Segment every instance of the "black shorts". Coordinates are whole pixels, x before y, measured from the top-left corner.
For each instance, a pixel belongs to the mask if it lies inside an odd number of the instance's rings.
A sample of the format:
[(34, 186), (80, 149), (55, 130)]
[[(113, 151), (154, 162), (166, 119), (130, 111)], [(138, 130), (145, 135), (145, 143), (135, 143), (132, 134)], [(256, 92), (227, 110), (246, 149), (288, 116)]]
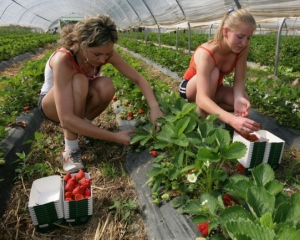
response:
[(179, 93), (182, 98), (187, 99), (186, 94), (186, 87), (188, 83), (188, 80), (183, 79), (180, 84), (179, 87)]
[(54, 123), (60, 123), (55, 121), (54, 121), (46, 117), (46, 115), (45, 115), (43, 110), (42, 107), (42, 101), (46, 94), (41, 94), (38, 101), (38, 108), (40, 111), (43, 117), (48, 120)]

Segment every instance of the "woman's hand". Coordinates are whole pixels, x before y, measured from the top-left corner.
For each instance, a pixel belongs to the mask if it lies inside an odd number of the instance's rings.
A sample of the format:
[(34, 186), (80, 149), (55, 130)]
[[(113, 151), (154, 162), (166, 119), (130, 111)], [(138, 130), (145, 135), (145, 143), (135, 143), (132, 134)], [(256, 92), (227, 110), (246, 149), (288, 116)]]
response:
[(254, 121), (248, 118), (239, 116), (234, 116), (234, 120), (232, 126), (236, 131), (241, 133), (243, 134), (248, 133), (252, 133), (252, 132), (260, 130), (260, 123)]
[(150, 109), (150, 120), (154, 125), (155, 126), (155, 130), (159, 130), (160, 128), (159, 129), (159, 124), (155, 121), (159, 118), (163, 118), (164, 116), (164, 115), (161, 110), (159, 106), (157, 106)]
[(249, 112), (248, 112), (250, 108), (250, 103), (246, 98), (243, 97), (235, 99), (234, 104), (234, 113), (236, 116), (247, 117), (249, 116)]
[(134, 130), (125, 130), (123, 131), (117, 132), (116, 139), (114, 142), (119, 143), (123, 145), (127, 145), (126, 146), (130, 145), (130, 139), (131, 141), (130, 134), (131, 134), (135, 132)]

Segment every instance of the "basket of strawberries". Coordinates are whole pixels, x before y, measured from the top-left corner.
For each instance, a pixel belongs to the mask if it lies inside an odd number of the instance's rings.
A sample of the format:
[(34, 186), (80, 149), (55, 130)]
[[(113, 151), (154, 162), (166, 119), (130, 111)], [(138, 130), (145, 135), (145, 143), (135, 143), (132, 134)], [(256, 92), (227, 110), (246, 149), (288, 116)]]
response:
[(63, 201), (64, 209), (64, 217), (66, 222), (72, 225), (84, 224), (90, 219), (93, 213), (92, 190), (91, 185), (91, 181), (89, 173), (85, 173), (81, 168), (77, 173), (68, 173), (63, 177), (64, 185), (64, 203)]
[(244, 167), (246, 175), (248, 173), (255, 167), (262, 163), (268, 163), (275, 171), (279, 167), (284, 149), (285, 143), (284, 141), (273, 134), (265, 130), (259, 130), (258, 132), (242, 134), (235, 131), (233, 137), (233, 141), (239, 141), (244, 143), (247, 147), (247, 151), (244, 157), (238, 159), (239, 163)]

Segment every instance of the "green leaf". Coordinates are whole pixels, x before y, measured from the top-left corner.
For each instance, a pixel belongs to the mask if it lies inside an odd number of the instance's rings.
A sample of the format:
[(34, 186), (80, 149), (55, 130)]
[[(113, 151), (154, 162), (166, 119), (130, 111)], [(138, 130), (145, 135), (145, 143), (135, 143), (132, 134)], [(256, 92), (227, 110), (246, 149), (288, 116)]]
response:
[(201, 216), (202, 212), (201, 209), (204, 207), (202, 207), (200, 202), (196, 200), (190, 200), (183, 206), (182, 207), (183, 214), (184, 213), (199, 215), (200, 214)]
[(150, 134), (144, 133), (138, 133), (134, 135), (133, 136), (131, 139), (130, 144), (134, 144), (142, 140), (143, 139), (147, 138), (149, 135)]
[(293, 194), (292, 194), (291, 198), (291, 202), (296, 204), (300, 204), (300, 193), (295, 193)]
[(252, 174), (255, 182), (258, 187), (263, 187), (269, 182), (274, 180), (275, 178), (274, 172), (270, 165), (268, 164), (260, 164), (260, 165), (256, 167), (252, 170)]
[(275, 196), (276, 195), (282, 191), (284, 187), (284, 185), (280, 182), (276, 180), (269, 182), (265, 185), (265, 189), (269, 192)]
[(260, 218), (265, 213), (269, 212), (273, 215), (275, 204), (275, 197), (264, 189), (265, 188), (259, 187), (252, 187), (248, 189), (246, 197), (247, 202), (251, 212), (256, 218)]
[(181, 119), (176, 123), (175, 130), (177, 134), (177, 136), (181, 136), (181, 135), (184, 131), (188, 125), (190, 120), (190, 118), (188, 117)]
[(272, 230), (274, 230), (274, 224), (272, 218), (272, 216), (270, 212), (265, 213), (260, 219), (260, 222), (262, 226), (268, 228)]
[(184, 195), (176, 197), (170, 201), (171, 206), (175, 208), (177, 208), (181, 206), (186, 203), (189, 199), (190, 198), (186, 195)]
[(231, 182), (228, 184), (224, 186), (224, 190), (229, 193), (233, 196), (239, 197), (245, 200), (246, 198), (247, 191), (252, 185), (249, 181), (242, 179), (244, 180), (242, 180), (235, 182)]
[(227, 208), (220, 214), (219, 219), (221, 225), (224, 226), (229, 221), (235, 219), (241, 219), (248, 220), (246, 219), (253, 220), (254, 220), (253, 216), (246, 210), (241, 206), (233, 206)]
[(299, 240), (300, 238), (300, 229), (296, 230), (295, 228), (290, 226), (286, 224), (287, 225), (282, 226), (278, 232), (276, 237), (275, 240)]
[(279, 223), (290, 222), (294, 222), (294, 224), (300, 224), (300, 204), (291, 203), (285, 202), (286, 203), (281, 203), (276, 210), (274, 216), (274, 222)]
[[(231, 239), (235, 239), (242, 240), (246, 239), (265, 240), (269, 240), (274, 239), (275, 235), (274, 231), (271, 230), (263, 227), (257, 223), (250, 221), (252, 220), (246, 219), (242, 219), (237, 217), (236, 219), (230, 220), (226, 223), (225, 224), (225, 228)], [(247, 238), (244, 237), (246, 236)]]
[(184, 166), (183, 165), (184, 154), (184, 150), (179, 148), (175, 154), (175, 156), (174, 160), (176, 164), (180, 167)]
[(232, 143), (228, 148), (224, 150), (223, 155), (224, 158), (229, 160), (234, 159), (238, 159), (244, 157), (247, 151), (247, 148), (245, 144), (241, 142), (236, 141)]
[(183, 147), (187, 147), (189, 145), (189, 141), (187, 137), (183, 134), (179, 135), (181, 136), (175, 137), (171, 137), (171, 142), (179, 146)]
[(206, 148), (202, 148), (200, 149), (199, 150), (197, 155), (197, 159), (199, 159), (203, 161), (209, 161), (216, 162), (220, 161), (221, 158), (220, 157), (217, 153), (214, 153), (210, 150)]

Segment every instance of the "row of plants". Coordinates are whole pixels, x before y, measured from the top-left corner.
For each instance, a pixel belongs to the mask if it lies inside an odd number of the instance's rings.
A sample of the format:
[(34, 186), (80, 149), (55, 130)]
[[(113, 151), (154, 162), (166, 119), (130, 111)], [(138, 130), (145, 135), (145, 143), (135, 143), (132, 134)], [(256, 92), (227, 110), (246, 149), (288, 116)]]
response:
[(24, 33), (5, 33), (0, 35), (0, 61), (3, 61), (11, 59), (17, 56), (27, 52), (32, 52), (36, 51), (36, 49), (45, 47), (45, 45), (50, 44), (56, 41), (59, 37), (59, 35), (51, 34)]
[[(292, 88), (290, 85), (291, 79), (295, 79), (298, 73), (291, 73), (289, 69), (280, 66), (279, 72), (285, 81), (270, 77), (266, 78), (259, 78), (254, 81), (247, 80), (246, 90), (250, 98), (252, 107), (257, 109), (264, 114), (272, 117), (281, 125), (296, 129), (299, 129), (300, 113), (299, 104), (300, 87)], [(151, 60), (167, 68), (181, 76), (187, 68), (190, 60), (190, 56), (182, 51), (175, 51), (172, 49), (165, 47), (159, 47), (152, 43), (148, 43), (148, 44), (140, 42), (137, 45), (135, 40), (121, 38), (119, 44), (134, 52), (138, 53), (146, 58)], [(226, 78), (226, 84), (233, 84), (233, 73)], [(271, 69), (265, 70), (271, 73)]]
[[(131, 140), (132, 148), (138, 151), (146, 147), (154, 158), (151, 171), (147, 173), (149, 180), (143, 185), (152, 189), (153, 203), (158, 205), (165, 204), (171, 204), (179, 213), (189, 215), (197, 225), (200, 232), (209, 239), (298, 239), (300, 235), (299, 213), (294, 213), (300, 209), (300, 193), (295, 193), (290, 196), (284, 191), (284, 184), (275, 179), (274, 170), (267, 164), (261, 164), (252, 170), (252, 176), (247, 176), (232, 169), (242, 169), (237, 160), (245, 155), (247, 148), (242, 142), (233, 142), (231, 132), (214, 124), (218, 115), (210, 115), (206, 119), (198, 117), (195, 104), (187, 102), (178, 96), (178, 92), (171, 92), (163, 82), (157, 81), (150, 81), (161, 108), (166, 118), (159, 119), (160, 131), (154, 131), (153, 124), (146, 121), (149, 112), (142, 96), (125, 78), (121, 83), (116, 82), (117, 92), (115, 98), (124, 108), (123, 113), (129, 120), (133, 117), (137, 120), (137, 129)], [(110, 69), (110, 74), (115, 76), (119, 74), (116, 70)], [(142, 115), (138, 110), (143, 107)], [(129, 89), (132, 89), (134, 93), (129, 93)], [(128, 114), (132, 112), (136, 113), (132, 116)]]
[[(277, 33), (263, 34), (265, 35), (258, 34), (252, 35), (250, 43), (251, 51), (249, 52), (248, 61), (253, 62), (265, 66), (274, 67), (275, 63), (276, 50), (277, 38)], [(295, 72), (300, 72), (300, 68), (299, 64), (300, 58), (300, 49), (299, 51), (300, 38), (299, 36), (285, 35), (281, 35), (280, 42), (279, 61), (280, 65), (286, 67), (291, 68)], [(160, 43), (164, 45), (176, 47), (183, 49), (188, 49), (188, 36), (187, 31), (184, 33), (180, 32), (176, 43), (176, 34), (170, 33), (160, 33)], [(129, 38), (133, 40), (147, 41), (157, 44), (159, 41), (157, 33), (149, 32), (150, 33), (140, 32), (126, 32), (120, 34), (122, 38)], [(190, 48), (191, 50), (195, 50), (198, 46), (205, 42), (209, 40), (209, 38), (213, 38), (213, 35), (204, 34), (192, 33), (190, 37), (191, 41)]]

